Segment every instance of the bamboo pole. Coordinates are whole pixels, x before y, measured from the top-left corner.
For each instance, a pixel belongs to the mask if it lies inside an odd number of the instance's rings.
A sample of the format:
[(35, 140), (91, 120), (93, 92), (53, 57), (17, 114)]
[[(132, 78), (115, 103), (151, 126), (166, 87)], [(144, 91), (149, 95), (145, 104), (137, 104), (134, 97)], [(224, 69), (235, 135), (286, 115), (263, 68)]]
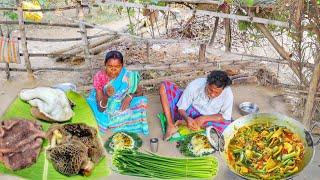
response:
[[(74, 6), (67, 6), (65, 7), (52, 8), (38, 9), (22, 9), (23, 11), (28, 12), (43, 12), (53, 11), (57, 11), (68, 10), (77, 8)], [(0, 11), (12, 11), (19, 10), (16, 7), (0, 7)]]
[(198, 4), (215, 4), (220, 5), (221, 3), (220, 1), (208, 0), (159, 0), (159, 2), (174, 3), (183, 3)]
[[(82, 37), (83, 45), (83, 49), (85, 57), (85, 66), (87, 67), (89, 66), (91, 77), (93, 77), (93, 69), (91, 60), (90, 56), (89, 43), (87, 35), (87, 31), (85, 25), (83, 23), (79, 23), (80, 33)], [(80, 1), (77, 5), (78, 17), (79, 21), (82, 22), (84, 21), (84, 15), (83, 6), (82, 8)]]
[[(27, 41), (33, 41), (50, 42), (59, 42), (74, 41), (78, 41), (82, 40), (82, 37), (70, 38), (42, 38), (30, 37), (26, 37)], [(99, 34), (91, 36), (88, 36), (88, 39), (91, 39), (105, 36), (109, 33), (102, 33), (104, 34)], [(20, 37), (17, 39), (20, 40)]]
[[(24, 25), (31, 25), (48, 26), (64, 27), (75, 28), (79, 28), (79, 25), (77, 24), (73, 24), (61, 23), (57, 23), (41, 22), (30, 22), (26, 21), (28, 22), (24, 22)], [(19, 21), (4, 21), (0, 20), (0, 24), (11, 25), (18, 25), (19, 23)], [(86, 28), (91, 28), (93, 27), (86, 26)]]
[[(82, 72), (86, 70), (85, 68), (71, 68), (55, 67), (39, 67), (37, 68), (33, 68), (34, 72), (39, 71), (60, 71), (73, 72), (71, 71), (78, 72)], [(27, 70), (23, 68), (10, 68), (9, 67), (10, 71), (21, 72), (26, 72)], [(0, 68), (1, 71), (5, 70), (5, 68), (1, 67)]]
[[(240, 20), (254, 23), (271, 24), (281, 27), (285, 27), (287, 28), (289, 27), (289, 23), (280, 21), (273, 20), (262, 18), (256, 17), (244, 16), (233, 14), (222, 13), (209, 11), (201, 10), (196, 10), (195, 14), (198, 15), (209, 15), (221, 18), (226, 18), (236, 20)], [(105, 0), (101, 1), (101, 0), (98, 2), (106, 4), (119, 6), (126, 7), (139, 8), (143, 9), (144, 8), (152, 10), (158, 10), (175, 12), (180, 13), (192, 13), (195, 11), (193, 10), (177, 10), (168, 6), (161, 6), (149, 5), (134, 3), (123, 2), (119, 1), (111, 0)]]
[[(315, 66), (310, 84), (309, 90), (305, 107), (304, 112), (303, 119), (303, 123), (305, 126), (305, 127), (309, 129), (311, 126), (312, 114), (314, 106), (316, 91), (317, 93), (317, 89), (320, 78), (320, 63), (318, 62), (319, 63)], [(318, 58), (320, 58), (320, 55), (318, 55)]]
[(29, 57), (29, 54), (27, 46), (26, 35), (24, 22), (24, 18), (22, 8), (22, 4), (21, 0), (16, 0), (17, 7), (18, 11), (17, 12), (18, 14), (19, 28), (21, 40), (22, 49), (23, 53), (24, 60), (25, 62), (25, 66), (27, 70), (29, 78), (32, 79), (34, 78)]

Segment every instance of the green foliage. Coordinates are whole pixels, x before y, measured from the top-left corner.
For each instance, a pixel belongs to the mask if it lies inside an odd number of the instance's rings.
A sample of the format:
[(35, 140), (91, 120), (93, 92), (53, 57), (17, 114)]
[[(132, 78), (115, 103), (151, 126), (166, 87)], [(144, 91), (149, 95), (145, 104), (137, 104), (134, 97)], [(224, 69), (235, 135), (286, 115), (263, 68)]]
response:
[(245, 4), (249, 7), (252, 7), (254, 5), (254, 1), (256, 0), (245, 0)]
[(13, 11), (6, 11), (5, 13), (4, 11), (4, 16), (10, 19), (11, 20), (18, 20), (18, 16), (17, 13), (16, 13)]
[(245, 21), (239, 21), (238, 23), (238, 27), (240, 31), (247, 31), (248, 29), (252, 29), (252, 23)]

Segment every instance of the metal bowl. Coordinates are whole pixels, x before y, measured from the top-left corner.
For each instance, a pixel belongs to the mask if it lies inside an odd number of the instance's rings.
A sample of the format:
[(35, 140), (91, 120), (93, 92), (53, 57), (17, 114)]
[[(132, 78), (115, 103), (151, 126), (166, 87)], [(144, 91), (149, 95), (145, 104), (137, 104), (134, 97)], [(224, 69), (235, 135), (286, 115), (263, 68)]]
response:
[(239, 105), (240, 113), (242, 115), (246, 115), (254, 113), (258, 113), (259, 112), (259, 108), (257, 104), (250, 102), (244, 102)]
[(58, 89), (59, 89), (65, 92), (71, 90), (76, 92), (77, 90), (76, 85), (72, 83), (62, 83), (58, 84), (52, 87)]

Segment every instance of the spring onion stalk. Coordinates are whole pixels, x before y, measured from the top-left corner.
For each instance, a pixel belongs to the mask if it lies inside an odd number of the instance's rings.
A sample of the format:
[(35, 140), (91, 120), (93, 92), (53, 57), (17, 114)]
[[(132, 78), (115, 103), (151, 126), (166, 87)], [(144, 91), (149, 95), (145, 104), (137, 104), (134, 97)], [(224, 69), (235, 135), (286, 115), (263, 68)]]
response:
[(218, 163), (215, 157), (207, 157), (193, 158), (183, 159), (167, 157), (160, 156), (152, 153), (144, 153), (135, 151), (127, 150), (118, 150), (113, 155), (113, 164), (117, 169), (118, 173), (126, 175), (150, 178), (167, 179), (175, 179), (198, 178), (211, 178), (215, 176), (218, 170)]

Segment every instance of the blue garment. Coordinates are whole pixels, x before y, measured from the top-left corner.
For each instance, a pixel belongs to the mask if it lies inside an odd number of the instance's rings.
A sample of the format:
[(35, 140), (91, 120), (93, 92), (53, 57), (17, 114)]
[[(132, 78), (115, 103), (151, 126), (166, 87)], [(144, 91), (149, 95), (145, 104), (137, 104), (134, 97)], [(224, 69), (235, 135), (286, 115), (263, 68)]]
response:
[(149, 134), (149, 130), (147, 120), (146, 110), (148, 99), (144, 96), (134, 97), (131, 101), (127, 110), (121, 111), (121, 107), (122, 101), (126, 96), (127, 94), (135, 92), (137, 88), (140, 78), (139, 74), (136, 72), (125, 70), (127, 69), (123, 67), (117, 78), (114, 79), (104, 86), (104, 94), (109, 86), (113, 86), (115, 94), (108, 98), (107, 107), (104, 112), (100, 112), (97, 105), (96, 98), (96, 90), (92, 89), (87, 99), (87, 101), (93, 111), (99, 126), (100, 133), (106, 133), (107, 128), (111, 128), (113, 132), (125, 131), (129, 132), (140, 133), (147, 135)]

